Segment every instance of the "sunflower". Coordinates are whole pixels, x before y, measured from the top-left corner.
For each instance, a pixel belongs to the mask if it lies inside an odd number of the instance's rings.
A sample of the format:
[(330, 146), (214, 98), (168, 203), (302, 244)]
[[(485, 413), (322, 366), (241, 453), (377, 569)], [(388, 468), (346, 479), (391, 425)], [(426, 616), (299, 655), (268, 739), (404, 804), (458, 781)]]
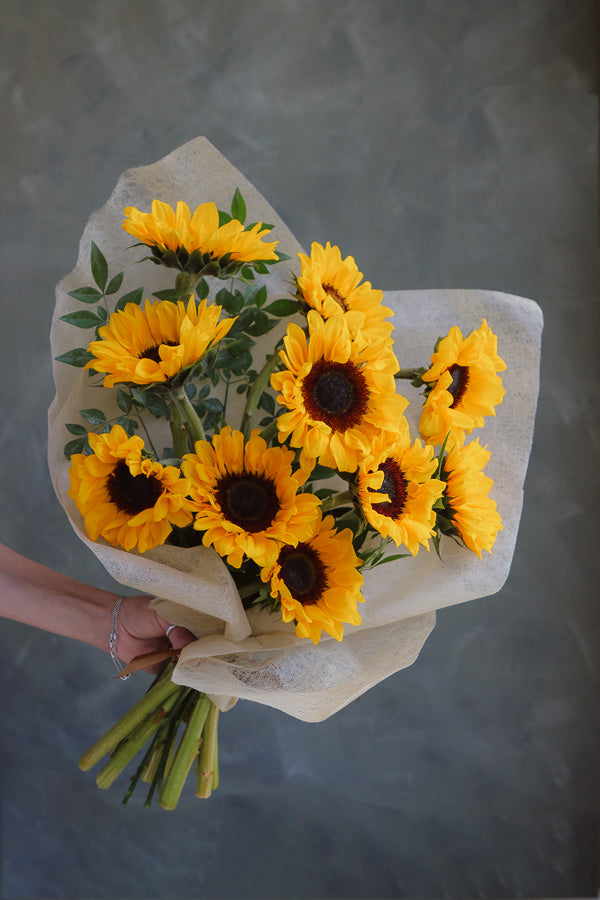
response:
[(430, 369), (422, 375), (422, 380), (433, 385), (427, 396), (419, 423), (420, 432), (426, 442), (434, 445), (442, 443), (446, 434), (450, 434), (449, 445), (464, 442), (466, 434), (470, 434), (473, 428), (484, 426), (484, 417), (495, 414), (495, 406), (501, 403), (505, 393), (499, 373), (507, 367), (497, 353), (497, 338), (483, 319), (482, 326), (464, 339), (458, 326), (452, 327), (447, 336), (442, 339), (432, 357)]
[(187, 367), (191, 366), (228, 333), (236, 318), (229, 318), (218, 322), (222, 307), (202, 301), (198, 307), (192, 295), (186, 307), (183, 302), (157, 301), (151, 303), (147, 298), (144, 310), (134, 303), (127, 304), (123, 310), (112, 314), (108, 324), (98, 329), (101, 340), (90, 342), (89, 349), (95, 356), (85, 366), (100, 372), (108, 373), (104, 380), (104, 386), (113, 387), (116, 382), (127, 382), (143, 385), (165, 382)]
[(301, 262), (301, 274), (296, 280), (298, 297), (305, 306), (316, 310), (325, 318), (345, 312), (360, 313), (358, 320), (362, 329), (372, 338), (389, 337), (393, 327), (385, 318), (394, 314), (392, 310), (382, 305), (383, 292), (372, 288), (369, 282), (360, 283), (363, 276), (357, 267), (353, 257), (349, 256), (342, 260), (340, 249), (327, 243), (325, 247), (316, 242), (312, 242), (310, 257), (302, 253), (298, 254)]
[(320, 500), (310, 493), (298, 493), (298, 487), (306, 476), (292, 473), (293, 452), (281, 447), (269, 448), (255, 428), (245, 445), (242, 433), (225, 426), (211, 441), (196, 441), (195, 453), (184, 456), (182, 471), (190, 480), (190, 494), (195, 512), (194, 528), (205, 532), (203, 540), (204, 546), (212, 546), (233, 566), (240, 568), (244, 554), (262, 566), (273, 565), (282, 543), (294, 545), (310, 536), (319, 515)]
[(262, 238), (270, 229), (259, 222), (247, 229), (235, 218), (220, 227), (218, 210), (213, 202), (201, 203), (192, 214), (186, 203), (178, 201), (175, 211), (169, 204), (153, 199), (151, 213), (144, 213), (133, 207), (126, 207), (123, 229), (151, 248), (153, 261), (191, 274), (224, 277), (232, 274), (244, 265), (252, 265), (258, 261), (275, 262), (278, 258), (275, 249), (278, 242), (265, 243)]
[(454, 446), (443, 460), (442, 476), (447, 483), (444, 499), (444, 511), (441, 523), (444, 532), (443, 519), (457, 530), (465, 545), (481, 558), (483, 548), (490, 553), (498, 532), (504, 528), (495, 501), (488, 496), (494, 481), (482, 472), (491, 455), (485, 446), (481, 447), (478, 439), (460, 447)]
[(315, 310), (307, 313), (309, 339), (299, 326), (290, 323), (284, 340), (285, 350), (279, 353), (286, 369), (271, 375), (271, 386), (280, 393), (277, 400), (289, 410), (278, 417), (277, 424), (281, 443), (290, 436), (291, 446), (302, 449), (302, 455), (309, 459), (318, 459), (321, 464), (343, 471), (355, 472), (361, 458), (380, 431), (396, 431), (409, 401), (395, 393), (394, 373), (399, 369), (388, 338), (382, 338), (366, 344), (359, 336), (353, 340), (348, 324), (342, 314), (323, 320)]
[(438, 466), (431, 446), (422, 446), (418, 439), (411, 447), (409, 429), (403, 429), (392, 443), (382, 434), (374, 443), (370, 454), (361, 461), (358, 471), (358, 494), (363, 512), (368, 522), (381, 534), (392, 539), (397, 546), (404, 545), (414, 557), (418, 551), (420, 544), (429, 550), (428, 540), (434, 535), (436, 516), (432, 506), (443, 495), (445, 484), (432, 476)]
[(322, 629), (339, 641), (343, 636), (343, 623), (357, 625), (362, 622), (357, 607), (357, 602), (365, 602), (360, 592), (364, 576), (358, 571), (359, 560), (354, 552), (351, 530), (336, 531), (333, 516), (328, 516), (318, 524), (313, 536), (294, 547), (286, 546), (282, 547), (274, 564), (261, 570), (262, 581), (271, 583), (271, 596), (280, 598), (282, 618), (284, 622), (296, 621), (296, 634), (300, 637), (308, 637), (316, 644), (320, 640)]
[(144, 442), (137, 436), (128, 437), (121, 425), (114, 425), (109, 434), (89, 434), (89, 442), (93, 451), (92, 455), (75, 454), (71, 460), (69, 493), (83, 517), (87, 534), (93, 541), (102, 537), (111, 544), (130, 550), (136, 547), (141, 553), (165, 542), (173, 526), (184, 527), (192, 521), (191, 503), (186, 498), (189, 488), (187, 479), (180, 477), (179, 468), (163, 465), (143, 456)]

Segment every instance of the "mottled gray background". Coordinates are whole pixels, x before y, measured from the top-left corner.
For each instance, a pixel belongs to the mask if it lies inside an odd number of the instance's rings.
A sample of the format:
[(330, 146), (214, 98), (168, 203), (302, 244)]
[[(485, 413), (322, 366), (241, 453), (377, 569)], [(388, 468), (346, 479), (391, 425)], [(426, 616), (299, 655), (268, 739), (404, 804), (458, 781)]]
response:
[(89, 213), (104, 203), (124, 168), (154, 161), (195, 135), (205, 135), (263, 192), (304, 245), (329, 239), (356, 256), (367, 278), (383, 289), (446, 287), (491, 288), (537, 299), (546, 317), (541, 397), (521, 530), (511, 577), (499, 595), (443, 611), (416, 665), (381, 684), (323, 725), (306, 725), (270, 709), (244, 703), (222, 718), (221, 737), (222, 788), (206, 805), (187, 793), (176, 814), (120, 804), (120, 789), (102, 793), (75, 765), (80, 754), (139, 694), (145, 681), (113, 682), (110, 660), (98, 651), (12, 623), (2, 623), (1, 764), (2, 896), (8, 898), (580, 897), (596, 895), (598, 877), (599, 757), (598, 683), (600, 648), (596, 553), (598, 270), (596, 214), (597, 107), (596, 14), (593, 0), (253, 0), (94, 0), (4, 0), (0, 3), (2, 346), (2, 520), (0, 539), (22, 553), (93, 583), (110, 584), (94, 557), (77, 541), (53, 495), (46, 469), (46, 410), (52, 397), (48, 336), (55, 283), (74, 266), (78, 240)]

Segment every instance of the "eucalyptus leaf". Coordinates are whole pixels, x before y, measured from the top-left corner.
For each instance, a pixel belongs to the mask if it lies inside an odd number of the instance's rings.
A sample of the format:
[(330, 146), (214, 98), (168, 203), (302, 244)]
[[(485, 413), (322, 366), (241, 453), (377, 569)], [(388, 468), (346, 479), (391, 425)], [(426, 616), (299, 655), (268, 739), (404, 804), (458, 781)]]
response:
[(64, 321), (76, 327), (84, 329), (93, 328), (101, 324), (103, 320), (93, 312), (85, 310), (81, 310), (59, 317)]
[(116, 419), (116, 424), (121, 425), (129, 437), (131, 437), (139, 427), (138, 422), (130, 418), (126, 417), (120, 417)]
[(75, 423), (66, 423), (65, 426), (66, 428), (71, 434), (79, 436), (83, 435), (87, 437), (87, 429), (83, 426), (79, 424)]
[(108, 264), (103, 254), (95, 243), (92, 241), (91, 248), (91, 266), (92, 274), (96, 283), (102, 292), (104, 292), (108, 276)]
[(265, 311), (274, 316), (280, 317), (289, 316), (299, 312), (300, 308), (298, 301), (296, 299), (288, 298), (281, 298), (272, 302), (272, 303), (265, 307)]
[(125, 294), (121, 297), (116, 305), (115, 309), (119, 311), (123, 310), (128, 303), (140, 304), (143, 297), (144, 290), (143, 287), (139, 287)]
[(153, 293), (153, 296), (162, 301), (168, 301), (176, 303), (181, 298), (181, 294), (178, 290), (174, 289), (167, 289), (159, 291)]
[(201, 278), (198, 283), (196, 289), (196, 293), (200, 300), (204, 300), (208, 297), (210, 289), (208, 284), (204, 278)]
[(261, 396), (258, 404), (258, 408), (263, 409), (268, 413), (273, 416), (275, 413), (275, 401), (272, 395), (265, 392)]
[(102, 297), (102, 293), (95, 288), (91, 287), (82, 287), (78, 289), (67, 293), (68, 295), (81, 302), (89, 304), (97, 303)]
[(239, 187), (236, 187), (231, 206), (231, 212), (232, 218), (237, 220), (243, 225), (245, 221), (247, 212), (246, 205)]
[(111, 279), (105, 291), (106, 295), (110, 295), (116, 293), (120, 288), (123, 281), (124, 273), (120, 272)]
[(93, 354), (85, 348), (76, 348), (54, 358), (58, 361), (76, 367), (83, 368), (88, 362), (94, 358)]
[(125, 413), (129, 413), (132, 407), (133, 402), (131, 396), (124, 390), (119, 388), (117, 391), (117, 403), (120, 409)]
[(86, 445), (86, 437), (82, 437), (74, 440), (70, 441), (65, 445), (64, 450), (64, 455), (69, 459), (73, 454), (82, 453)]
[(93, 425), (99, 425), (107, 422), (106, 415), (102, 410), (95, 408), (89, 408), (78, 411), (84, 420)]

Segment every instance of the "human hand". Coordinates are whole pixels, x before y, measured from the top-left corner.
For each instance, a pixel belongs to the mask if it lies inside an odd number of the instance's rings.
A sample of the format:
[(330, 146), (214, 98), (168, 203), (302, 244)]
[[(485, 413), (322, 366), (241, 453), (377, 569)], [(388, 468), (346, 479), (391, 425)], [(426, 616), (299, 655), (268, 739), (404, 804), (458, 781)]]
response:
[[(179, 650), (194, 640), (194, 635), (185, 628), (178, 626), (172, 628), (167, 637), (166, 633), (170, 623), (149, 606), (149, 597), (144, 595), (124, 596), (119, 609), (117, 628), (117, 655), (123, 662), (128, 663), (137, 656), (150, 652), (172, 648)], [(154, 671), (153, 667), (147, 671)]]

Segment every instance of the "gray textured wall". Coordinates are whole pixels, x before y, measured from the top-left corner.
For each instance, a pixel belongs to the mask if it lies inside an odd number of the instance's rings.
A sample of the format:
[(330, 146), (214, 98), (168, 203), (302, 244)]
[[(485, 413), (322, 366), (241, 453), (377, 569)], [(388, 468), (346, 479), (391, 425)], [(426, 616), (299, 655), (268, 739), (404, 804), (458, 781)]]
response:
[(281, 0), (127, 0), (3, 0), (0, 6), (2, 345), (2, 519), (0, 539), (20, 552), (88, 581), (110, 584), (94, 558), (78, 543), (52, 493), (45, 464), (45, 413), (52, 396), (48, 339), (55, 282), (73, 267), (79, 236), (90, 212), (104, 203), (123, 168), (154, 161), (192, 136), (205, 135), (261, 189), (304, 245), (329, 239), (357, 257), (366, 276), (382, 288), (484, 287), (536, 298), (546, 317), (541, 397), (520, 536), (511, 576), (499, 595), (444, 611), (415, 666), (389, 679), (320, 727), (305, 725), (272, 710), (241, 703), (223, 719), (221, 734), (222, 787), (207, 805), (186, 796), (176, 814), (120, 804), (120, 791), (102, 792), (75, 765), (81, 751), (140, 693), (140, 682), (114, 683), (109, 657), (80, 645), (9, 622), (1, 624), (1, 895), (8, 898), (221, 897), (573, 897), (594, 895), (597, 887), (600, 734), (597, 697), (600, 654), (596, 549), (598, 268), (596, 222), (596, 20), (593, 0)]

